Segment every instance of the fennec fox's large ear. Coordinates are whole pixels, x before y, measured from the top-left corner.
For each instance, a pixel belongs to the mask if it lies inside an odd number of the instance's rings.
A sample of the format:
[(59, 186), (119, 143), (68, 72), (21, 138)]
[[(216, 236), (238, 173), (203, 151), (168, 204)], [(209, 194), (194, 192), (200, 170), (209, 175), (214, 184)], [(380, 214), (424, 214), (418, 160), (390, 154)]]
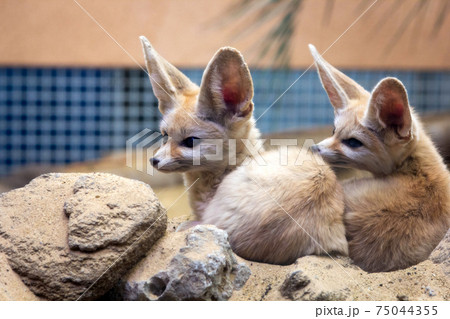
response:
[(247, 119), (252, 115), (253, 107), (253, 85), (250, 72), (242, 56), (238, 50), (230, 47), (225, 47), (217, 51), (205, 70), (202, 80), (199, 97), (198, 110), (199, 115), (222, 124), (228, 119)]
[(177, 96), (191, 92), (199, 88), (193, 83), (182, 73), (158, 54), (147, 39), (143, 35), (140, 38), (143, 48), (146, 65), (154, 93), (159, 101), (159, 109), (162, 114), (165, 114), (173, 108), (178, 106)]
[(318, 72), (319, 77), (332, 105), (337, 112), (345, 108), (349, 104), (349, 100), (358, 99), (369, 93), (353, 80), (335, 68), (326, 61), (321, 56), (313, 45), (309, 43), (309, 48), (315, 62)]
[(392, 130), (401, 138), (407, 138), (410, 136), (412, 121), (410, 108), (408, 100), (407, 92), (401, 81), (395, 78), (389, 77), (380, 81), (373, 90), (370, 100), (368, 108), (365, 115), (365, 120), (377, 129), (383, 129)]

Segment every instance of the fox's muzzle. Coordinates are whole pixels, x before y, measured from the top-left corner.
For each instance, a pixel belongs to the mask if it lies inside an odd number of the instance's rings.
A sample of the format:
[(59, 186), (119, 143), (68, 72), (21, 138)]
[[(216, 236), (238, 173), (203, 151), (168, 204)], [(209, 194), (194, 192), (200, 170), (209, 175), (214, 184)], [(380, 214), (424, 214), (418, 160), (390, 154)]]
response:
[(149, 160), (151, 165), (156, 168), (158, 168), (158, 163), (159, 165), (160, 160), (154, 157), (153, 158), (149, 158), (151, 159)]

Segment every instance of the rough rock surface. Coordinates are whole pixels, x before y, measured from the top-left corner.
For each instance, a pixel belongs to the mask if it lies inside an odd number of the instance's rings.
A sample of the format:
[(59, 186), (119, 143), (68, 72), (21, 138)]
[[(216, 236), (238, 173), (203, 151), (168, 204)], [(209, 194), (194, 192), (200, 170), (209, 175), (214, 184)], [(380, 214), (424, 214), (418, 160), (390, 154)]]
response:
[(164, 234), (167, 223), (166, 213), (149, 186), (143, 183), (108, 174), (94, 173), (92, 174), (45, 174), (35, 179), (26, 186), (0, 195), (0, 250), (6, 257), (10, 266), (21, 278), (34, 294), (45, 299), (61, 300), (94, 299), (104, 294), (133, 266), (138, 262), (158, 239)]
[(431, 254), (429, 259), (433, 261), (434, 263), (439, 264), (441, 265), (443, 269), (447, 276), (450, 276), (450, 229), (449, 229), (444, 237), (441, 241), (439, 245), (435, 248)]
[(33, 294), (29, 288), (23, 283), (19, 275), (14, 272), (9, 265), (7, 260), (5, 256), (0, 253), (0, 301), (15, 301), (19, 300), (24, 301), (32, 301), (39, 300), (39, 298)]
[(239, 290), (245, 283), (250, 275), (250, 269), (243, 263), (237, 263), (235, 256), (231, 249), (226, 232), (209, 225), (200, 225), (182, 232), (176, 232), (171, 231), (153, 247), (149, 253), (123, 280), (117, 287), (114, 293), (118, 299), (133, 300), (226, 300), (230, 298), (234, 290)]

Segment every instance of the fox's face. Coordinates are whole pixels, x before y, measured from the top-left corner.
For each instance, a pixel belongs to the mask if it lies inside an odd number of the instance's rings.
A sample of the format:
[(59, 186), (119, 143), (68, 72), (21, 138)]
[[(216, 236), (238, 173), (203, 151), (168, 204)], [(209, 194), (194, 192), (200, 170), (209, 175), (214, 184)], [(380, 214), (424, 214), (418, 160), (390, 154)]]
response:
[[(253, 109), (253, 86), (249, 70), (241, 55), (237, 50), (228, 47), (220, 49), (211, 60), (204, 73), (200, 87), (193, 83), (183, 74), (159, 55), (145, 38), (141, 37), (147, 68), (155, 95), (159, 101), (159, 109), (163, 116), (160, 126), (161, 133), (164, 137), (162, 145), (150, 161), (159, 170), (165, 172), (180, 172), (214, 170), (223, 170), (230, 164), (229, 148), (236, 149), (237, 154), (241, 148), (241, 139), (254, 138), (259, 137), (259, 132), (254, 128)], [(229, 139), (236, 140), (236, 145), (229, 145)]]
[(310, 46), (322, 84), (327, 93), (335, 111), (334, 131), (332, 136), (317, 144), (312, 150), (320, 153), (324, 160), (334, 166), (355, 168), (369, 171), (376, 175), (388, 175), (412, 152), (416, 140), (413, 117), (409, 104), (406, 90), (400, 81), (394, 78), (386, 78), (379, 82), (371, 94), (351, 79), (325, 61), (318, 53), (313, 46)]
[[(199, 165), (194, 165), (194, 156), (205, 157), (215, 154), (216, 150), (212, 147), (200, 146), (201, 141), (207, 139), (226, 139), (226, 132), (218, 126), (201, 119), (194, 113), (186, 111), (186, 112), (175, 111), (166, 115), (160, 125), (160, 129), (161, 133), (164, 137), (162, 145), (151, 160), (152, 164), (161, 171), (166, 172), (183, 172), (191, 170), (204, 168), (205, 163), (202, 162), (203, 166)], [(217, 161), (211, 161), (211, 164), (215, 164), (220, 165)]]

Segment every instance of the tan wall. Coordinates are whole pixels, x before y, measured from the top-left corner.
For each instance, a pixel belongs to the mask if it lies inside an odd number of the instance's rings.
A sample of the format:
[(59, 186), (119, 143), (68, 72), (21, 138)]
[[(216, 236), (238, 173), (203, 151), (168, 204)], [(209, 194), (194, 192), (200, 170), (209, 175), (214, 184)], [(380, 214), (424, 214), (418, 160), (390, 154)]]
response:
[[(77, 0), (141, 65), (143, 61), (138, 35), (146, 35), (161, 54), (176, 65), (188, 67), (204, 67), (217, 49), (222, 46), (229, 45), (239, 48), (253, 67), (264, 67), (269, 65), (271, 60), (258, 61), (256, 51), (251, 49), (257, 43), (264, 41), (264, 29), (241, 39), (234, 39), (233, 34), (245, 32), (242, 21), (232, 21), (223, 27), (218, 27), (216, 22), (223, 21), (224, 13), (232, 1), (206, 0)], [(135, 62), (72, 0), (0, 0), (0, 65), (71, 65), (94, 66), (136, 66)], [(396, 14), (391, 14), (390, 8), (393, 0), (379, 0), (353, 27), (349, 29), (325, 55), (328, 60), (340, 67), (434, 69), (450, 69), (450, 18), (446, 14), (444, 23), (437, 36), (430, 36), (437, 15), (441, 9), (442, 2), (437, 0), (430, 1), (424, 15), (415, 18), (388, 55), (385, 50), (392, 38), (392, 34), (397, 30), (405, 17), (418, 0), (404, 0)], [(292, 67), (308, 67), (312, 61), (307, 48), (307, 43), (314, 43), (321, 52), (334, 42), (373, 1), (336, 0), (331, 18), (326, 24), (322, 23), (326, 0), (305, 0), (303, 9), (299, 15), (294, 41)]]

